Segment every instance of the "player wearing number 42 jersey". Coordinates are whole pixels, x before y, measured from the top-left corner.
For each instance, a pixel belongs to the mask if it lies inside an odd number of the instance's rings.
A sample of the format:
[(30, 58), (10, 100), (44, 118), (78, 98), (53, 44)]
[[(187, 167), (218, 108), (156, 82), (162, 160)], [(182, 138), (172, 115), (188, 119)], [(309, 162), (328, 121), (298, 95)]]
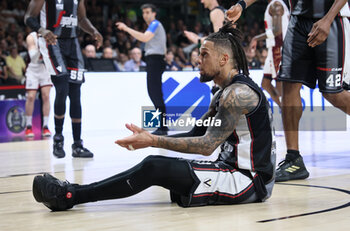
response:
[(72, 153), (73, 157), (93, 157), (93, 154), (87, 149), (83, 147), (81, 136), (81, 112), (80, 91), (81, 85), (84, 81), (83, 71), (84, 64), (79, 42), (77, 36), (78, 25), (84, 31), (88, 33), (98, 41), (97, 47), (101, 45), (103, 40), (100, 34), (87, 18), (84, 0), (31, 0), (28, 7), (25, 17), (25, 24), (40, 35), (39, 42), (41, 52), (47, 69), (51, 75), (52, 81), (55, 87), (56, 95), (54, 104), (55, 120), (55, 133), (54, 138), (53, 153), (56, 157), (61, 158), (65, 156), (65, 152), (63, 148), (63, 143), (64, 139), (62, 133), (64, 120), (66, 109), (66, 98), (69, 97), (70, 101), (70, 116), (72, 120), (72, 127), (74, 143), (72, 146)]
[[(317, 83), (320, 91), (325, 98), (332, 104), (350, 115), (350, 93), (343, 90), (342, 86), (344, 70), (345, 37), (350, 37), (345, 35), (344, 28), (344, 16), (346, 15), (341, 16), (341, 9), (348, 4), (347, 0), (320, 0), (316, 1), (304, 0), (290, 0), (291, 13), (291, 17), (283, 47), (282, 62), (280, 73), (279, 80), (283, 81), (282, 100), (282, 115), (287, 147), (287, 154), (285, 159), (280, 163), (276, 173), (276, 181), (283, 181), (295, 179), (303, 179), (308, 177), (310, 173), (306, 170), (302, 157), (299, 152), (298, 134), (299, 128), (299, 121), (302, 115), (302, 106), (300, 94), (300, 90), (303, 84), (311, 88), (315, 88)], [(255, 0), (242, 0), (227, 12), (227, 17), (232, 20), (237, 20), (243, 9), (247, 5), (252, 4)]]

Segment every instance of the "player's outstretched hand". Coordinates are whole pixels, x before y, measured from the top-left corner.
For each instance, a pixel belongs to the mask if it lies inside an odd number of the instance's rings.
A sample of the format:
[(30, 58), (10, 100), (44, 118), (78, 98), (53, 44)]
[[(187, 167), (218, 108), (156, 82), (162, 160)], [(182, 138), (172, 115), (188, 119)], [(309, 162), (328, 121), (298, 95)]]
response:
[(155, 141), (155, 136), (151, 134), (147, 131), (133, 124), (126, 124), (125, 127), (134, 133), (132, 135), (119, 140), (116, 140), (115, 143), (129, 150), (134, 150), (151, 146), (153, 146)]
[(231, 7), (231, 8), (226, 11), (225, 16), (225, 20), (228, 21), (236, 22), (240, 17), (242, 13), (243, 10), (241, 5), (237, 4), (236, 4), (232, 6)]
[(125, 23), (120, 22), (116, 22), (116, 24), (115, 24), (118, 29), (123, 31), (127, 31), (125, 30), (129, 27), (124, 24)]

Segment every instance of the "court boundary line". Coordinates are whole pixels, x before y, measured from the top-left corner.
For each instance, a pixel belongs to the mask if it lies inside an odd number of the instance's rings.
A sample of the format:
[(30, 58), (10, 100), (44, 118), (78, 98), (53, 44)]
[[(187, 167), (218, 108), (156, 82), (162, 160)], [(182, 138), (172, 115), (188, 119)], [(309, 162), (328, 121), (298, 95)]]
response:
[[(287, 216), (276, 218), (269, 219), (257, 221), (257, 223), (264, 223), (282, 220), (293, 218), (306, 216), (318, 214), (328, 212), (337, 210), (342, 209), (348, 207), (350, 207), (350, 202), (349, 202), (342, 205), (331, 208), (321, 210), (305, 213), (298, 214), (294, 215)], [(282, 185), (297, 186), (306, 187), (310, 187), (326, 189), (342, 192), (350, 195), (350, 191), (348, 190), (337, 188), (324, 186), (314, 185), (297, 184), (289, 183), (278, 183), (276, 184)]]
[[(350, 200), (349, 202), (338, 206), (326, 209), (310, 212), (281, 217), (275, 218), (256, 221), (258, 223), (264, 223), (282, 220), (294, 218), (307, 216), (329, 212), (345, 208), (350, 207)], [(318, 188), (332, 190), (344, 193), (350, 195), (350, 191), (344, 189), (332, 187), (315, 185), (298, 184), (288, 183), (277, 183), (275, 184), (282, 185), (292, 186), (309, 187)], [(42, 174), (45, 172), (37, 172), (39, 173), (34, 173), (20, 174), (1, 177), (0, 178), (8, 178), (35, 175)], [(0, 195), (15, 193), (20, 193), (33, 191), (31, 189), (29, 190), (10, 191), (6, 192), (0, 192)], [(52, 173), (58, 173), (67, 172), (65, 171), (59, 171), (55, 172)], [(85, 169), (80, 169), (78, 170), (73, 170), (76, 171), (82, 171)]]

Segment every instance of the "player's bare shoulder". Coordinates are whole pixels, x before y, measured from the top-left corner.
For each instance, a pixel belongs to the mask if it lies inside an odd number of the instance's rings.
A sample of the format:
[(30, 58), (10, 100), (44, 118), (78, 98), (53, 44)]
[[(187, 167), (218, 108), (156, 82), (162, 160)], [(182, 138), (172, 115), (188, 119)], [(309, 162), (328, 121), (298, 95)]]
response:
[(272, 16), (282, 16), (284, 14), (284, 10), (283, 6), (279, 1), (275, 1), (270, 7), (269, 10), (269, 14)]
[(248, 85), (239, 83), (235, 83), (231, 85), (224, 89), (222, 96), (220, 100), (220, 107), (221, 105), (227, 108), (231, 108), (232, 106), (232, 110), (237, 110), (242, 112), (242, 114), (246, 114), (252, 111), (258, 106), (259, 102), (259, 97), (257, 93), (251, 88)]

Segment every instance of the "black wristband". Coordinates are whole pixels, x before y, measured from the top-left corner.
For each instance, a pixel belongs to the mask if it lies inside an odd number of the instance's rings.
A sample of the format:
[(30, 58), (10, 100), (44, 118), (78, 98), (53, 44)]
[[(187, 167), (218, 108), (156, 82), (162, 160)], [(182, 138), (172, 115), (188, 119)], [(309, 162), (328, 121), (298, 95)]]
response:
[(33, 31), (38, 32), (39, 28), (40, 30), (40, 25), (37, 19), (37, 18), (32, 17), (28, 17), (25, 22), (27, 26), (31, 28)]
[(240, 5), (241, 5), (243, 11), (244, 10), (246, 9), (246, 2), (244, 0), (240, 0), (236, 3)]

